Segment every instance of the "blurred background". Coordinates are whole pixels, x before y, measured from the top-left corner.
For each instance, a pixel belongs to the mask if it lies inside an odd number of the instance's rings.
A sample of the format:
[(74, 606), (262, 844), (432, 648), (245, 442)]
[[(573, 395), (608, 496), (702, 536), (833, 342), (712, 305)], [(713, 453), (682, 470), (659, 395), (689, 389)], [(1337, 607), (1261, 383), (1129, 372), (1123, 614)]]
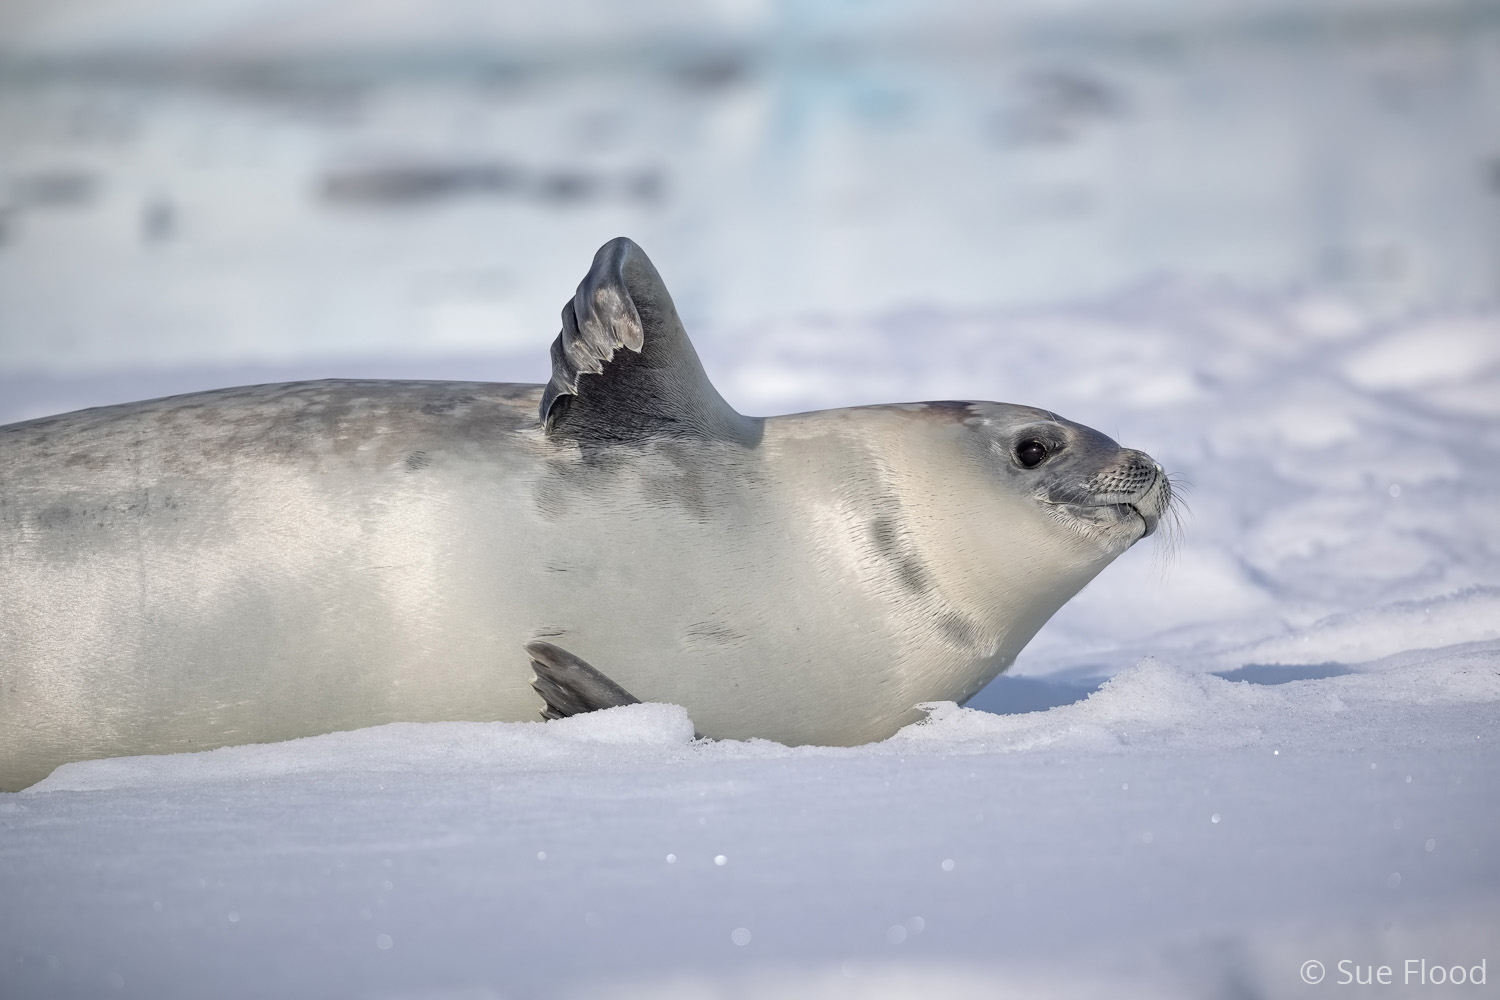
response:
[[(1012, 0), (684, 0), (504, 2), (477, 0), (7, 0), (0, 8), (0, 422), (106, 402), (242, 382), (336, 375), (543, 381), (557, 314), (604, 239), (629, 234), (654, 257), (713, 373), (749, 413), (839, 404), (902, 388), (899, 378), (863, 388), (769, 364), (737, 377), (736, 346), (777, 325), (811, 331), (847, 320), (1031, 309), (1173, 282), (1217, 282), (1261, 294), (1324, 294), (1372, 321), (1500, 297), (1500, 4), (1475, 0)], [(852, 349), (889, 363), (921, 336), (901, 325)]]

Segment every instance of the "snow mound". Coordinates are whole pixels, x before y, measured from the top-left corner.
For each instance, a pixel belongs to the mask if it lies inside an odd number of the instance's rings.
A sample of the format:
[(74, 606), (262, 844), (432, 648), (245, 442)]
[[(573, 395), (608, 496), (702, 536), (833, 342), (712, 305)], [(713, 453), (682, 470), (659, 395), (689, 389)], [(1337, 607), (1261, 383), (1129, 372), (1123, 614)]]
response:
[(1472, 587), (1454, 594), (1429, 599), (1394, 602), (1384, 607), (1356, 610), (1322, 619), (1293, 633), (1249, 644), (1234, 651), (1243, 660), (1263, 663), (1360, 662), (1386, 655), (1393, 650), (1442, 648), (1476, 641), (1500, 639), (1500, 587)]
[(1001, 715), (961, 708), (950, 702), (931, 704), (929, 720), (905, 728), (893, 739), (949, 743), (974, 749), (1020, 751), (1055, 746), (1100, 750), (1123, 745), (1138, 737), (1169, 735), (1207, 738), (1217, 744), (1243, 741), (1228, 739), (1228, 735), (1244, 728), (1252, 718), (1287, 710), (1292, 702), (1285, 694), (1270, 688), (1231, 682), (1210, 674), (1192, 673), (1149, 658), (1115, 676), (1083, 701), (1023, 715)]
[(544, 731), (547, 735), (580, 742), (616, 746), (678, 746), (694, 739), (694, 727), (685, 709), (676, 705), (651, 703), (642, 703), (603, 710), (544, 723)]
[(94, 760), (63, 765), (25, 793), (178, 786), (223, 781), (241, 781), (340, 771), (401, 773), (406, 772), (477, 773), (500, 770), (511, 771), (543, 767), (594, 768), (631, 761), (631, 750), (679, 747), (693, 740), (693, 726), (684, 709), (676, 705), (636, 704), (548, 722), (504, 723), (397, 723), (270, 744), (225, 747), (203, 752)]
[[(1500, 646), (1481, 644), (1434, 652), (1405, 654), (1332, 676), (1266, 684), (1179, 669), (1149, 657), (1112, 678), (1084, 700), (1038, 712), (1005, 716), (962, 708), (951, 702), (930, 703), (928, 719), (905, 728), (889, 741), (893, 745), (959, 748), (982, 752), (1031, 750), (1047, 747), (1106, 750), (1136, 743), (1213, 748), (1237, 747), (1266, 741), (1305, 742), (1311, 732), (1326, 741), (1341, 728), (1353, 730), (1368, 724), (1373, 713), (1388, 705), (1470, 705), (1500, 702)], [(1353, 716), (1342, 728), (1340, 716)]]
[(107, 759), (66, 764), (22, 794), (241, 782), (322, 773), (512, 774), (539, 771), (594, 773), (644, 764), (804, 758), (878, 758), (913, 754), (1014, 753), (1056, 749), (1117, 753), (1129, 748), (1228, 749), (1269, 742), (1288, 747), (1356, 743), (1395, 708), (1487, 705), (1500, 701), (1500, 644), (1490, 643), (1430, 652), (1409, 653), (1326, 676), (1280, 682), (1253, 682), (1179, 668), (1149, 657), (1113, 677), (1082, 701), (1033, 712), (1001, 716), (944, 702), (927, 704), (928, 719), (905, 727), (887, 741), (859, 747), (789, 747), (766, 740), (697, 741), (686, 709), (668, 704), (638, 704), (542, 723), (398, 723), (289, 741), (181, 754)]

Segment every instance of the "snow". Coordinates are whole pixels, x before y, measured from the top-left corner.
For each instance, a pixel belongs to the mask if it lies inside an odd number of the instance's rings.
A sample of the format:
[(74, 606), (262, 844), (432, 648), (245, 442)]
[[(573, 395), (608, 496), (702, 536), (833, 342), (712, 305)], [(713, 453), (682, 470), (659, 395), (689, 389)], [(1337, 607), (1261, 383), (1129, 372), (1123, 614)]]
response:
[[(61, 74), (0, 77), (0, 420), (219, 385), (332, 375), (541, 381), (558, 308), (598, 242), (622, 232), (640, 239), (672, 286), (711, 376), (731, 403), (751, 414), (910, 399), (991, 398), (1044, 406), (1150, 452), (1187, 488), (1181, 523), (1130, 551), (1063, 609), (1004, 675), (964, 707), (944, 703), (888, 741), (854, 749), (697, 741), (681, 707), (641, 704), (557, 722), (399, 724), (262, 746), (69, 764), (26, 792), (0, 795), (0, 996), (500, 998), (537, 997), (1290, 997), (1338, 993), (1339, 962), (1394, 969), (1394, 996), (1493, 991), (1404, 981), (1406, 960), (1470, 970), (1500, 953), (1500, 312), (1496, 312), (1494, 31), (1434, 4), (1417, 27), (1327, 37), (1298, 28), (1289, 3), (1221, 4), (1170, 39), (1057, 43), (1089, 5), (1025, 4), (1003, 19), (954, 0), (920, 21), (908, 5), (809, 5), (803, 16), (752, 2), (702, 8), (689, 30), (744, 46), (746, 65), (709, 87), (657, 72), (582, 73), (559, 51), (623, 27), (608, 11), (576, 36), (533, 10), (514, 30), (521, 48), (562, 38), (551, 69), (513, 81), (386, 77), (288, 91)], [(132, 51), (314, 53), (332, 37), (377, 48), (398, 37), (502, 39), (496, 16), (452, 0), (434, 14), (385, 3), (361, 30), (354, 5), (293, 0), (194, 5), (190, 16), (95, 0), (6, 10), (0, 56), (89, 52), (122, 39)], [(793, 43), (948, 24), (1042, 33), (1024, 56), (810, 65)], [(329, 178), (411, 164), (516, 166), (520, 180), (503, 194), (423, 204), (333, 204), (319, 193)], [(545, 194), (567, 168), (596, 179), (601, 196), (569, 202)], [(1284, 18), (1254, 40), (1208, 23), (1236, 12)], [(662, 2), (622, 35), (630, 45), (687, 15)], [(1182, 5), (1138, 0), (1127, 13), (1178, 24)], [(618, 195), (639, 171), (658, 171), (660, 196)]]

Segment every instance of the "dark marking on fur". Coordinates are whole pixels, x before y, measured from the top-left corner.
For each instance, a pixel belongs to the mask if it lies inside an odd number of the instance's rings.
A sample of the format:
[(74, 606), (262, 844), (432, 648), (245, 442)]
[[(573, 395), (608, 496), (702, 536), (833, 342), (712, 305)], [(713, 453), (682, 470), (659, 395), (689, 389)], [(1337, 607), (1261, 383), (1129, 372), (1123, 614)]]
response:
[(145, 485), (170, 477), (190, 480), (227, 473), (246, 462), (264, 460), (310, 470), (340, 465), (390, 469), (418, 450), (432, 454), (437, 441), (443, 452), (489, 459), (511, 446), (505, 436), (537, 426), (533, 411), (542, 389), (536, 386), (473, 383), (325, 380), (243, 387), (91, 409), (0, 428), (10, 476), (53, 476), (58, 469), (88, 473), (127, 470)]
[(921, 413), (928, 417), (945, 421), (961, 423), (977, 416), (972, 401), (940, 400), (938, 401), (928, 401), (917, 404)]
[(746, 633), (723, 622), (713, 621), (704, 621), (691, 624), (684, 631), (684, 637), (688, 646), (694, 648), (719, 647), (740, 645), (749, 638)]
[(474, 402), (475, 398), (471, 395), (464, 394), (445, 399), (430, 401), (422, 405), (421, 410), (424, 414), (435, 416), (445, 416), (450, 415)]
[(953, 611), (937, 619), (937, 626), (947, 639), (955, 645), (965, 649), (970, 649), (976, 646), (981, 632), (979, 625), (968, 617)]
[(879, 555), (893, 566), (898, 580), (908, 592), (918, 595), (928, 592), (932, 586), (929, 573), (920, 557), (900, 535), (897, 519), (887, 515), (874, 518), (870, 524), (869, 535)]
[(565, 482), (561, 482), (557, 477), (548, 476), (535, 482), (532, 487), (532, 503), (538, 514), (547, 521), (559, 521), (570, 513), (573, 506), (570, 493)]
[(916, 556), (906, 556), (897, 561), (897, 570), (898, 576), (906, 589), (915, 594), (925, 593), (931, 587), (924, 566)]
[(68, 505), (59, 503), (48, 506), (37, 513), (36, 518), (36, 526), (43, 531), (63, 530), (70, 526), (73, 519), (74, 511)]

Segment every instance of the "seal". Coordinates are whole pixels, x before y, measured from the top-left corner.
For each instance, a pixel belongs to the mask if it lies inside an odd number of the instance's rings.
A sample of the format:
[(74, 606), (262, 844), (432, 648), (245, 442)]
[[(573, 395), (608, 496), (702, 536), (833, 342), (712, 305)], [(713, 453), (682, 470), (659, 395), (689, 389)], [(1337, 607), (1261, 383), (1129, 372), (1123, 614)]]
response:
[(21, 789), (66, 761), (273, 741), (397, 721), (533, 719), (644, 699), (682, 704), (705, 736), (848, 745), (881, 739), (920, 717), (919, 702), (968, 699), (1004, 668), (1054, 612), (1120, 553), (1154, 530), (1170, 506), (1171, 485), (1152, 458), (1044, 410), (993, 402), (934, 402), (857, 407), (760, 419), (736, 413), (710, 384), (657, 271), (635, 243), (620, 238), (604, 245), (564, 313), (548, 385), (333, 380), (234, 388), (72, 413), (0, 427), (0, 789)]

